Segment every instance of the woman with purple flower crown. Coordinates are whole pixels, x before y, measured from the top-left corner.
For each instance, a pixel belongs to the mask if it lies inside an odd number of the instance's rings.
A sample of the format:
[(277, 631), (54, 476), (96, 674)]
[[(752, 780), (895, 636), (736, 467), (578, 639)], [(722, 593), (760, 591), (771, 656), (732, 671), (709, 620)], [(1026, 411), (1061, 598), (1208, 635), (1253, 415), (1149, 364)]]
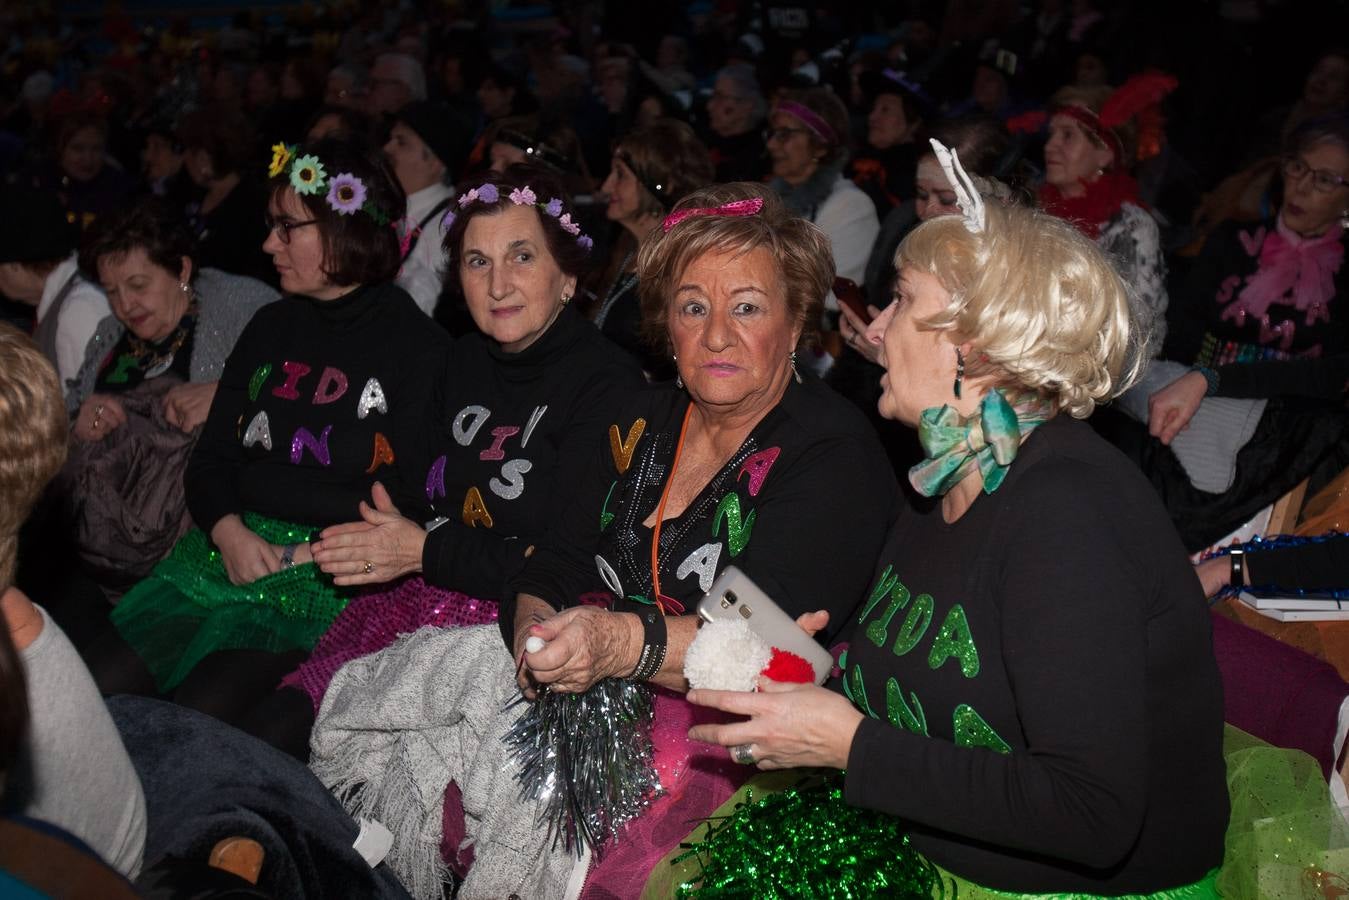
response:
[(383, 484), (375, 483), (369, 502), (360, 504), (360, 520), (327, 528), (313, 545), (315, 562), (340, 586), (375, 586), (354, 599), (317, 645), (311, 657), (248, 717), (245, 728), (302, 759), (308, 758), (309, 731), (332, 675), (347, 661), (380, 650), (400, 635), (427, 625), (444, 627), (494, 623), (503, 588), (574, 495), (572, 491), (625, 390), (642, 384), (639, 367), (569, 304), (592, 251), (592, 241), (573, 220), (574, 210), (559, 180), (539, 165), (519, 164), (462, 193), (444, 217), (448, 260), (479, 331), (455, 342), (444, 374), (434, 379), (442, 394), (426, 422), (434, 443), (428, 456), (409, 467), (432, 513), (418, 518), (419, 508), (396, 504)]
[(111, 615), (114, 627), (91, 650), (90, 667), (104, 693), (158, 694), (232, 722), (252, 707), (302, 659), (345, 606), (353, 590), (326, 577), (314, 563), (310, 543), (324, 527), (351, 519), (376, 483), (385, 483), (410, 511), (419, 493), (403, 494), (399, 468), (426, 455), (426, 425), (450, 341), (427, 321), (407, 294), (392, 283), (402, 259), (397, 223), (404, 216), (405, 197), (383, 161), (344, 142), (322, 141), (303, 148), (277, 144), (269, 169), (268, 236), (263, 248), (273, 259), (285, 297), (258, 310), (227, 358), (213, 402), (184, 477), (188, 506), (196, 525), (153, 572), (124, 596)]

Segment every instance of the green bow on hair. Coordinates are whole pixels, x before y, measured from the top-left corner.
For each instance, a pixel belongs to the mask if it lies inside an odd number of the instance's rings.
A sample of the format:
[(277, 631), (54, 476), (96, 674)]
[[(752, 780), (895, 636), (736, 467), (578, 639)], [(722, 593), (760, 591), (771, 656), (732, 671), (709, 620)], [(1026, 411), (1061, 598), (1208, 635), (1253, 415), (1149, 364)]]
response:
[(1047, 420), (1053, 413), (1052, 406), (1032, 391), (1016, 395), (1014, 406), (1000, 389), (994, 388), (984, 396), (977, 411), (969, 417), (963, 417), (950, 405), (925, 409), (920, 416), (919, 438), (928, 458), (910, 469), (909, 478), (914, 488), (926, 497), (943, 495), (964, 479), (976, 465), (982, 476), (984, 492), (990, 494), (1001, 485), (1025, 435)]

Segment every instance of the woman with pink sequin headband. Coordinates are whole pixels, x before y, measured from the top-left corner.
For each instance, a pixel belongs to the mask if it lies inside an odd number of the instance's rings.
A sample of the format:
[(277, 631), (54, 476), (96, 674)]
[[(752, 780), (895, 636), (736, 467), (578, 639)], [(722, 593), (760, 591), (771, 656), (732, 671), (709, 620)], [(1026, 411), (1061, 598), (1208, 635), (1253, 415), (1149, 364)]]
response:
[[(738, 183), (695, 191), (643, 240), (638, 263), (645, 326), (654, 346), (675, 353), (679, 382), (652, 385), (592, 424), (587, 469), (562, 489), (565, 507), (508, 584), (499, 620), (510, 654), (469, 630), (418, 632), (410, 641), (340, 670), (331, 683), (313, 734), (311, 768), (340, 796), (356, 770), (364, 778), (352, 808), (399, 810), (399, 821), (381, 820), (398, 834), (442, 827), (444, 781), (420, 784), (415, 798), (401, 774), (366, 765), (381, 749), (432, 739), (466, 799), (488, 773), (473, 760), (491, 761), (491, 777), (513, 785), (501, 803), (465, 802), (464, 827), (476, 856), (462, 889), (467, 895), (495, 895), (486, 882), (507, 866), (527, 866), (518, 883), (542, 884), (554, 865), (572, 869), (577, 842), (604, 850), (585, 879), (592, 890), (610, 896), (635, 896), (671, 837), (710, 813), (748, 769), (726, 773), (722, 753), (698, 762), (685, 733), (693, 712), (681, 698), (685, 651), (698, 625), (697, 604), (718, 574), (732, 563), (750, 576), (794, 617), (825, 607), (830, 617), (821, 639), (846, 622), (857, 597), (863, 595), (896, 494), (889, 464), (872, 431), (848, 402), (794, 362), (794, 349), (815, 323), (833, 276), (830, 250), (821, 230), (790, 213), (762, 184)], [(379, 745), (356, 736), (329, 710), (389, 708), (359, 674), (411, 667), (411, 654), (438, 661), (430, 691), (441, 697), (475, 697), (493, 716), (436, 711), (452, 727), (419, 730), (409, 721), (379, 732)], [(539, 737), (546, 753), (530, 757), (513, 738), (503, 760), (499, 736), (575, 713), (565, 728)], [(430, 873), (413, 858), (394, 862), (405, 885), (417, 883)], [(473, 226), (499, 220), (517, 208), (498, 189), (497, 213), (473, 218)], [(459, 251), (460, 267), (476, 265), (478, 240), (469, 235)], [(600, 799), (577, 784), (588, 773), (613, 788)], [(514, 425), (494, 408), (486, 429)], [(484, 493), (493, 517), (510, 506)], [(655, 799), (643, 792), (658, 781), (667, 796)], [(527, 843), (506, 848), (496, 834)], [(544, 797), (529, 786), (556, 785)], [(517, 436), (505, 439), (508, 460)], [(511, 703), (521, 690), (531, 703)]]

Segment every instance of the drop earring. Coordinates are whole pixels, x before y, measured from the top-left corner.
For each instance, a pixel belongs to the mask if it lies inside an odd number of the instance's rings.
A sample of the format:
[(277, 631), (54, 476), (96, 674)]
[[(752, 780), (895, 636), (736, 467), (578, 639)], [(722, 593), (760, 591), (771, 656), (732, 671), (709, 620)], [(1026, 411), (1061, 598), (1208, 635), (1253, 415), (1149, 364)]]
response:
[(561, 305), (564, 306), (568, 305), (573, 295), (564, 293), (561, 297)]
[(672, 361), (675, 365), (676, 369), (676, 373), (675, 384), (677, 388), (682, 390), (684, 388), (684, 384), (682, 380), (682, 376), (679, 374), (677, 366), (677, 355), (672, 354)]
[(962, 385), (964, 374), (964, 360), (963, 355), (960, 350), (956, 348), (957, 361), (956, 374), (954, 381), (953, 388), (954, 394), (956, 399), (961, 399), (962, 393)]
[(180, 282), (180, 291), (186, 294), (189, 290), (189, 285), (185, 282)]
[(797, 358), (796, 351), (792, 350), (789, 356), (789, 362), (792, 374), (797, 384), (802, 384), (802, 378), (797, 367)]
[(1347, 209), (1342, 212), (1340, 219), (1341, 228), (1345, 230), (1349, 230), (1349, 209)]

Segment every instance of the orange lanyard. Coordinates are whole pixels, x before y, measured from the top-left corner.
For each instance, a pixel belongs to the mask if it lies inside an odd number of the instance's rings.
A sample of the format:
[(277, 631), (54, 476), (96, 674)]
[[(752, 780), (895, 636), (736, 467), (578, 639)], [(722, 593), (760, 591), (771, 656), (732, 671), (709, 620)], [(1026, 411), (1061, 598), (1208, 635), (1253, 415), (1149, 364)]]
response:
[(663, 488), (657, 509), (656, 520), (652, 531), (651, 552), (651, 571), (655, 604), (663, 616), (666, 610), (661, 598), (658, 557), (659, 541), (667, 499), (685, 442), (688, 424), (692, 409), (691, 401), (684, 415), (669, 475)]

